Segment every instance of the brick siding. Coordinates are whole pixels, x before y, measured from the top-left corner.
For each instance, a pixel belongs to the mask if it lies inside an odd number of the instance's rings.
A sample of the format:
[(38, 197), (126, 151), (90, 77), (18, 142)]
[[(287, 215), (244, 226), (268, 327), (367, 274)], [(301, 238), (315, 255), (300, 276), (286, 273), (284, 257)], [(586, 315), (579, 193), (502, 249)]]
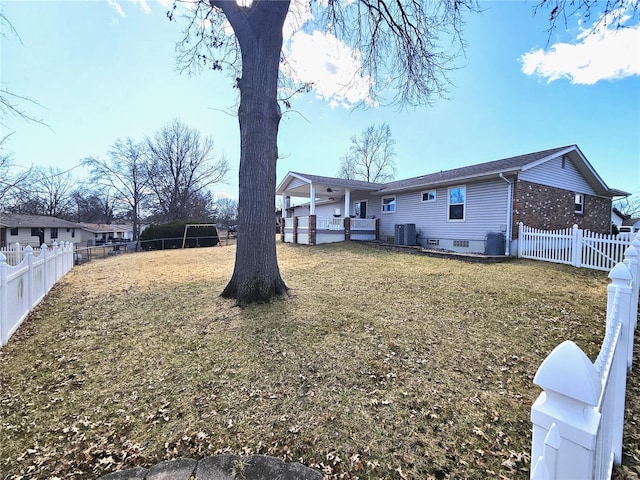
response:
[(609, 233), (611, 222), (611, 199), (584, 194), (584, 213), (575, 213), (575, 192), (534, 183), (518, 180), (514, 185), (513, 208), (513, 238), (517, 238), (519, 221), (530, 227), (547, 230), (564, 229), (576, 224), (582, 229), (587, 229), (597, 233)]

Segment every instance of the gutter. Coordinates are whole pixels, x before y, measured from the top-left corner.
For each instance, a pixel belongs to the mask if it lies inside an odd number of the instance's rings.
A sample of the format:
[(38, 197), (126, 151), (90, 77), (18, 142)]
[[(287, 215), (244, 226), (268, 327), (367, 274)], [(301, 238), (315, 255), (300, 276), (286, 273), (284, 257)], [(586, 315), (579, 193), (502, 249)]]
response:
[(512, 203), (513, 192), (512, 191), (513, 187), (513, 183), (504, 176), (501, 171), (498, 176), (503, 180), (508, 183), (509, 187), (508, 188), (507, 213), (507, 236), (505, 248), (505, 255), (508, 256), (510, 255), (510, 245), (512, 238), (512, 212), (513, 208)]

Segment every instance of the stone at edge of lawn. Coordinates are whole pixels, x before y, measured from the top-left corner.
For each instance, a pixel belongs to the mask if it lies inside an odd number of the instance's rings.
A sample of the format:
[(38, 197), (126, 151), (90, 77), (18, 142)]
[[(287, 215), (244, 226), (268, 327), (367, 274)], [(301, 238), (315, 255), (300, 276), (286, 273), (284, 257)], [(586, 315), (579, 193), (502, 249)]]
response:
[(125, 470), (110, 473), (103, 476), (98, 480), (144, 480), (149, 469), (139, 467), (131, 469)]
[(183, 458), (179, 458), (160, 463), (149, 469), (145, 480), (189, 480), (198, 463), (196, 460)]

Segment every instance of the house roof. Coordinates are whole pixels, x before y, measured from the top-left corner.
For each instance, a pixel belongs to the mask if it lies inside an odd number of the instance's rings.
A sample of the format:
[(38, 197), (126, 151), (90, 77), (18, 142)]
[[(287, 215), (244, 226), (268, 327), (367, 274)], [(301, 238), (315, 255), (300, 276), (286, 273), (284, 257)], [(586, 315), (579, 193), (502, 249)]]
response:
[[(304, 197), (309, 196), (309, 188), (312, 183), (316, 191), (316, 198), (329, 198), (344, 195), (344, 189), (366, 191), (375, 191), (381, 189), (381, 184), (357, 180), (351, 180), (340, 178), (328, 177), (308, 174), (295, 172), (289, 172), (276, 189), (276, 194), (281, 194), (286, 191), (289, 196), (300, 196)], [(292, 182), (297, 179), (301, 183), (298, 187), (288, 188)]]
[(5, 213), (0, 213), (0, 226), (11, 228), (16, 228), (20, 227), (25, 228), (80, 228), (80, 225), (69, 221), (50, 216), (28, 215)]
[[(512, 175), (535, 167), (545, 162), (564, 155), (568, 156), (576, 167), (593, 188), (597, 194), (610, 197), (617, 196), (628, 196), (628, 193), (609, 188), (600, 177), (576, 145), (569, 145), (540, 151), (438, 172), (411, 178), (379, 184), (290, 172), (280, 184), (276, 193), (280, 194), (285, 192), (294, 197), (298, 192), (303, 196), (309, 196), (309, 184), (313, 183), (316, 187), (316, 196), (323, 198), (327, 196), (318, 195), (319, 189), (322, 193), (327, 188), (332, 189), (336, 186), (353, 190), (365, 190), (381, 194), (395, 193), (402, 191), (448, 185), (469, 181), (476, 181), (501, 175)], [(292, 182), (295, 177), (308, 184), (290, 190), (286, 187)], [(306, 186), (306, 195), (303, 194)]]
[(106, 233), (123, 232), (127, 232), (130, 228), (124, 225), (110, 224), (101, 224), (83, 223), (79, 226), (83, 229), (93, 233)]
[(541, 151), (497, 160), (439, 172), (412, 178), (386, 183), (382, 189), (386, 192), (392, 192), (426, 186), (431, 186), (446, 183), (458, 182), (471, 179), (478, 179), (489, 176), (494, 176), (500, 173), (515, 173), (523, 169), (523, 167), (533, 164), (539, 164), (542, 160), (554, 158), (573, 147), (571, 146), (565, 146)]
[(638, 224), (640, 224), (640, 217), (637, 217), (633, 218), (628, 218), (624, 220), (623, 219), (622, 225), (627, 226), (634, 226)]

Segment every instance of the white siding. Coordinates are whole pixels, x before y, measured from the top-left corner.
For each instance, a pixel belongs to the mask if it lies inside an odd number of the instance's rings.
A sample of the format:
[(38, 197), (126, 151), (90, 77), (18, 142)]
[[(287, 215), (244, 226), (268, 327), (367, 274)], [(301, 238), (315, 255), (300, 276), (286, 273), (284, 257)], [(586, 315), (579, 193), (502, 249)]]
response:
[(396, 194), (396, 213), (381, 213), (380, 198), (378, 196), (377, 215), (380, 219), (380, 236), (393, 236), (395, 224), (410, 223), (415, 223), (417, 230), (422, 238), (443, 239), (478, 240), (484, 241), (486, 234), (490, 232), (505, 232), (507, 223), (508, 184), (501, 179), (475, 184), (471, 183), (466, 184), (466, 195), (464, 221), (448, 221), (448, 187), (437, 188), (435, 202), (421, 202), (421, 193), (424, 189)]
[[(17, 242), (24, 246), (29, 245), (33, 247), (40, 247), (39, 236), (31, 236), (31, 227), (18, 227), (18, 235), (11, 235), (11, 229), (7, 228), (6, 240), (8, 245), (12, 245)], [(58, 238), (51, 240), (51, 228), (44, 228), (44, 240), (47, 245), (52, 245), (56, 240), (58, 243), (65, 242), (70, 242), (75, 243), (79, 241), (79, 236), (80, 228), (75, 228), (75, 238), (71, 236), (71, 228), (68, 233), (66, 227), (60, 227), (58, 230)]]
[(593, 189), (577, 169), (568, 157), (566, 157), (564, 168), (562, 168), (562, 157), (557, 157), (520, 173), (517, 177), (522, 180), (563, 189), (584, 194), (596, 194)]

